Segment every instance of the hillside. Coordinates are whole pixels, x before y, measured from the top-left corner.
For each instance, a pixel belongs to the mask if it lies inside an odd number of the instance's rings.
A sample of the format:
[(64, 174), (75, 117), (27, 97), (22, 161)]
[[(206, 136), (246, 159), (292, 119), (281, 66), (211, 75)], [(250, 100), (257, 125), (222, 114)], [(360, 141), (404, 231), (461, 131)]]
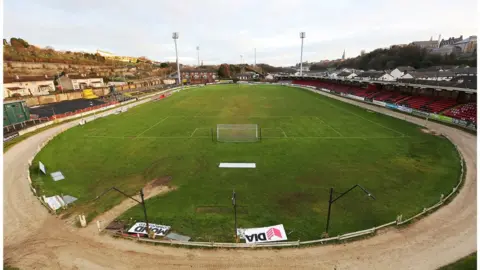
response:
[(105, 78), (112, 77), (124, 77), (128, 79), (139, 79), (152, 76), (166, 76), (172, 69), (171, 64), (167, 63), (157, 64), (152, 63), (144, 57), (139, 57), (140, 60), (135, 63), (122, 62), (108, 59), (98, 54), (66, 51), (65, 52), (57, 51), (50, 47), (41, 48), (31, 45), (26, 41), (20, 38), (11, 38), (9, 42), (4, 38), (3, 45), (4, 50), (3, 59), (4, 76), (25, 75), (46, 75), (53, 76), (63, 72), (77, 74), (85, 74), (96, 73)]
[(9, 43), (6, 39), (3, 39), (3, 47), (4, 51), (3, 56), (4, 61), (34, 62), (53, 63), (88, 65), (98, 65), (121, 66), (125, 66), (129, 63), (108, 60), (98, 54), (87, 53), (83, 52), (74, 52), (68, 51), (62, 52), (54, 50), (52, 47), (41, 48), (31, 45), (26, 41), (20, 38), (11, 38)]
[(324, 64), (322, 63), (318, 63), (311, 66), (309, 70), (324, 70), (327, 68), (350, 68), (366, 70), (374, 69), (377, 70), (393, 69), (398, 66), (411, 66), (415, 68), (427, 68), (432, 66), (447, 65), (467, 65), (472, 67), (476, 66), (477, 59), (476, 52), (474, 54), (467, 56), (457, 56), (453, 54), (443, 56), (439, 55), (429, 54), (426, 49), (422, 49), (415, 46), (409, 46), (401, 47), (395, 46), (388, 49), (377, 49), (373, 51), (354, 58), (347, 59), (344, 61)]

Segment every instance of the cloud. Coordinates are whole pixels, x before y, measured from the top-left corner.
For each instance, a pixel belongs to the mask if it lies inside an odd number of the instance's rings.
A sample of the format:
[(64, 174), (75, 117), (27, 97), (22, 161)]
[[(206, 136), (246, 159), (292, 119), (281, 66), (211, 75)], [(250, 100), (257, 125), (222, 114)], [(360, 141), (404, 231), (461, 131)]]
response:
[(345, 48), (347, 57), (357, 56), (363, 48), (368, 51), (381, 47), (418, 40), (427, 40), (440, 34), (444, 37), (473, 35), (477, 32), (475, 0), (457, 0), (454, 5), (448, 0), (405, 0), (396, 2), (376, 0), (357, 1), (351, 0), (322, 1), (314, 0), (273, 0), (267, 1), (247, 0), (234, 2), (218, 0), (186, 1), (169, 0), (105, 1), (24, 0), (20, 1), (4, 1), (4, 37), (22, 37), (31, 43), (63, 50), (73, 50), (78, 47), (90, 51), (104, 49), (119, 55), (144, 56), (160, 61), (171, 61), (175, 59), (175, 47), (171, 36), (174, 31), (179, 32), (178, 48), (180, 61), (185, 64), (197, 64), (196, 46), (200, 46), (200, 58), (206, 64), (239, 63), (241, 54), (247, 63), (254, 63), (254, 49), (257, 49), (257, 63), (268, 63), (274, 65), (292, 65), (300, 61), (300, 43), (299, 32), (306, 32), (304, 43), (304, 60), (313, 61), (339, 58)]

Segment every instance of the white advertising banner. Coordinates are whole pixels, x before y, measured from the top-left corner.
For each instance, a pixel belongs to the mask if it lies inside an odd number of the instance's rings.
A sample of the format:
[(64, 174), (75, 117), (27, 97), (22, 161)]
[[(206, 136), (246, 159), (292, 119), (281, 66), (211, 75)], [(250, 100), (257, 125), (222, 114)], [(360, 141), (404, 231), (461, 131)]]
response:
[(274, 225), (274, 226), (258, 228), (250, 228), (244, 229), (243, 236), (247, 243), (256, 243), (267, 242), (280, 241), (287, 240), (287, 238), (283, 225), (284, 224)]
[(387, 106), (386, 105), (386, 103), (384, 102), (379, 101), (375, 100), (373, 100), (373, 103), (377, 105), (379, 105), (383, 107)]
[[(156, 236), (165, 236), (170, 229), (171, 228), (170, 226), (160, 225), (149, 223), (149, 227), (151, 231), (154, 231)], [(146, 223), (144, 222), (137, 222), (127, 231), (130, 233), (143, 234), (147, 235), (146, 227)]]
[(347, 97), (358, 100), (364, 101), (364, 98), (363, 97), (355, 96), (356, 95), (347, 94)]

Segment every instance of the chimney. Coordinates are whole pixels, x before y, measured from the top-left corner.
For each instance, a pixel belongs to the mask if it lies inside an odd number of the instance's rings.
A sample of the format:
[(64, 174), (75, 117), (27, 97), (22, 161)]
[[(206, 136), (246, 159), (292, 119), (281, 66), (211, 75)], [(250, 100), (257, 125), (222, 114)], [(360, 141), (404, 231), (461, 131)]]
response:
[(66, 77), (69, 78), (69, 74), (65, 74)]
[(15, 75), (15, 79), (18, 80), (19, 80), (19, 76), (17, 75)]
[(48, 77), (45, 73), (44, 77), (47, 79), (48, 79)]

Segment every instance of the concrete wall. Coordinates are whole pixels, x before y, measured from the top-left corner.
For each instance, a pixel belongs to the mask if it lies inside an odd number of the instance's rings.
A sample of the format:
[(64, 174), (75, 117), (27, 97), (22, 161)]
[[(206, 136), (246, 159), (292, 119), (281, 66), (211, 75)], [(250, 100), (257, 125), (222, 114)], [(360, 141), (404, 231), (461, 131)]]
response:
[[(47, 95), (34, 97), (30, 97), (25, 100), (27, 105), (29, 107), (62, 101), (79, 99), (83, 98), (82, 92), (66, 92), (68, 93), (63, 93), (51, 95)], [(94, 89), (93, 92), (98, 96), (104, 96), (109, 94), (110, 90), (107, 88), (102, 88), (98, 89)]]

